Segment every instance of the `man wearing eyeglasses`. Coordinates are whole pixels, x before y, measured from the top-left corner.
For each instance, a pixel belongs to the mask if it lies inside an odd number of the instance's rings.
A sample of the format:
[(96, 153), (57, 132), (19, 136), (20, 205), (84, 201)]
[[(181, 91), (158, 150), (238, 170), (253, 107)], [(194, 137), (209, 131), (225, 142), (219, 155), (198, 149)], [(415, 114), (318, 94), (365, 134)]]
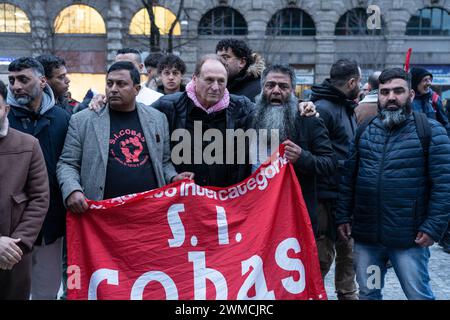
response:
[(265, 67), (265, 61), (260, 55), (252, 51), (244, 40), (230, 38), (219, 40), (216, 46), (216, 52), (226, 63), (228, 70), (228, 76), (227, 89), (232, 94), (245, 96), (253, 102), (255, 101), (255, 97), (261, 92), (261, 75)]
[(383, 70), (379, 78), (378, 116), (359, 129), (350, 147), (350, 153), (340, 188), (336, 218), (340, 237), (345, 241), (349, 241), (350, 237), (354, 239), (354, 261), (357, 281), (359, 286), (359, 298), (365, 300), (381, 300), (387, 261), (390, 260), (406, 297), (415, 300), (430, 300), (435, 298), (430, 286), (428, 267), (430, 255), (429, 247), (440, 240), (448, 224), (450, 209), (450, 141), (445, 130), (437, 121), (427, 118), (421, 113), (413, 113), (411, 106), (415, 90), (411, 90), (410, 75), (399, 68)]

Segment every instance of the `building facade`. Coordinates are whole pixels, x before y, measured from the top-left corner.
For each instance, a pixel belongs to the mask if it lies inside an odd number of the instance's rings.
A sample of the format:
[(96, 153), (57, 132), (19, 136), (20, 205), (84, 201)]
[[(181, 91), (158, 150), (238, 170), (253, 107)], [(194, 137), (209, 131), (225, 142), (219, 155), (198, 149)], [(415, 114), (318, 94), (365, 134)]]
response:
[[(188, 73), (192, 72), (197, 58), (204, 54), (214, 52), (216, 44), (221, 38), (232, 37), (246, 40), (254, 50), (262, 54), (269, 63), (281, 62), (290, 64), (296, 69), (299, 86), (303, 89), (328, 77), (331, 65), (336, 59), (345, 57), (357, 60), (361, 64), (365, 77), (374, 70), (403, 65), (407, 48), (413, 48), (411, 64), (425, 66), (433, 70), (438, 91), (450, 97), (450, 0), (276, 0), (184, 0), (180, 9), (180, 0), (156, 0), (158, 8), (155, 12), (155, 18), (161, 34), (160, 47), (163, 51), (168, 49), (170, 28), (175, 20), (173, 31), (173, 52), (180, 55), (188, 66)], [(143, 2), (151, 2), (138, 0), (9, 0), (4, 2), (0, 1), (0, 73), (5, 80), (7, 65), (12, 59), (27, 55), (36, 55), (47, 52), (56, 53), (66, 58), (72, 80), (72, 88), (77, 98), (90, 87), (102, 92), (105, 69), (112, 61), (117, 50), (123, 47), (138, 48), (145, 53), (150, 50), (150, 23)]]

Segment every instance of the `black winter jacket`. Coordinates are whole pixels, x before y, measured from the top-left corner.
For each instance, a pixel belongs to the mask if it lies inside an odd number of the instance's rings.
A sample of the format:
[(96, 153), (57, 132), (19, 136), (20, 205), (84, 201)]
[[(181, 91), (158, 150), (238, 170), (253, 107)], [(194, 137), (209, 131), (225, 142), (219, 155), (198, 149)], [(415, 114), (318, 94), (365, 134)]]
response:
[(256, 77), (250, 74), (245, 73), (244, 75), (233, 80), (228, 84), (227, 88), (231, 94), (244, 96), (248, 98), (253, 102), (255, 102), (255, 98), (261, 91), (261, 86), (260, 81), (261, 81), (259, 77)]
[(327, 176), (323, 176), (318, 179), (318, 199), (336, 199), (338, 195), (338, 190), (340, 179), (340, 175), (341, 169), (347, 157), (350, 143), (354, 136), (357, 125), (354, 110), (356, 103), (350, 100), (338, 89), (331, 85), (328, 78), (320, 85), (312, 86), (312, 94), (311, 99), (314, 103), (329, 132), (329, 137), (338, 160), (340, 169), (333, 175)]
[[(166, 115), (168, 121), (170, 135), (177, 129), (186, 129), (186, 124), (187, 116), (195, 106), (185, 92), (166, 95), (162, 97), (151, 105), (153, 107), (162, 112)], [(251, 127), (254, 110), (254, 106), (252, 102), (243, 96), (230, 95), (230, 103), (226, 111), (226, 129), (242, 129), (245, 131)], [(228, 186), (240, 182), (246, 178), (251, 174), (251, 166), (247, 160), (245, 164), (234, 164), (231, 177), (228, 182)], [(178, 141), (171, 141), (171, 149), (180, 142)], [(174, 165), (178, 173), (180, 170), (180, 166)], [(221, 184), (212, 182), (211, 186), (217, 186)], [(235, 157), (237, 153), (235, 150)]]
[(328, 136), (328, 132), (324, 124), (322, 119), (314, 117), (302, 117), (297, 114), (295, 125), (297, 135), (292, 138), (294, 143), (301, 147), (302, 151), (299, 160), (294, 165), (295, 172), (300, 183), (302, 192), (309, 214), (314, 232), (317, 233), (317, 193), (316, 180), (322, 176), (328, 176), (333, 174), (337, 167), (337, 160)]
[(350, 157), (347, 163), (340, 188), (336, 218), (337, 225), (353, 222), (352, 235), (355, 241), (372, 244), (381, 244), (388, 247), (399, 248), (409, 248), (416, 245), (414, 241), (418, 232), (422, 231), (432, 237), (434, 241), (439, 241), (448, 225), (450, 209), (450, 141), (445, 130), (437, 121), (429, 119), (432, 137), (429, 148), (428, 165), (428, 177), (426, 177), (424, 156), (422, 146), (418, 136), (414, 119), (411, 114), (406, 121), (392, 130), (388, 130), (378, 117), (365, 129), (360, 138), (357, 152), (353, 142), (350, 148)]

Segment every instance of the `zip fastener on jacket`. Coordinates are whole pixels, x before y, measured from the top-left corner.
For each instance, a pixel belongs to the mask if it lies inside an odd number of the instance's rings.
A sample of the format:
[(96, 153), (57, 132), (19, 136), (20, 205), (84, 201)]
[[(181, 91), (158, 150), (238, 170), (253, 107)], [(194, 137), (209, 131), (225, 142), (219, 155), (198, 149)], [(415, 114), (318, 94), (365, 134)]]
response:
[(391, 130), (389, 130), (383, 147), (383, 151), (378, 176), (378, 183), (377, 181), (378, 189), (378, 210), (377, 219), (378, 219), (377, 223), (378, 225), (377, 230), (377, 234), (378, 242), (381, 243), (381, 226), (382, 216), (381, 203), (382, 197), (381, 192), (382, 194), (381, 185), (381, 179), (384, 163), (387, 146), (391, 134)]

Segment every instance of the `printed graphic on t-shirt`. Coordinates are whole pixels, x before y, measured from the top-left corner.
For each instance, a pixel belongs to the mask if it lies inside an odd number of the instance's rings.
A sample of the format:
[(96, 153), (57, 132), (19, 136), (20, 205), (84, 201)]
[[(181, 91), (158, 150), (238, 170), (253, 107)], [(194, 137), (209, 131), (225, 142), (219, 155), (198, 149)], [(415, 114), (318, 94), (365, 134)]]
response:
[(113, 138), (110, 139), (110, 153), (113, 158), (118, 162), (124, 166), (135, 168), (145, 165), (149, 160), (148, 154), (143, 153), (145, 141), (144, 135), (140, 132), (136, 132), (135, 130), (128, 129), (124, 129), (112, 134)]

